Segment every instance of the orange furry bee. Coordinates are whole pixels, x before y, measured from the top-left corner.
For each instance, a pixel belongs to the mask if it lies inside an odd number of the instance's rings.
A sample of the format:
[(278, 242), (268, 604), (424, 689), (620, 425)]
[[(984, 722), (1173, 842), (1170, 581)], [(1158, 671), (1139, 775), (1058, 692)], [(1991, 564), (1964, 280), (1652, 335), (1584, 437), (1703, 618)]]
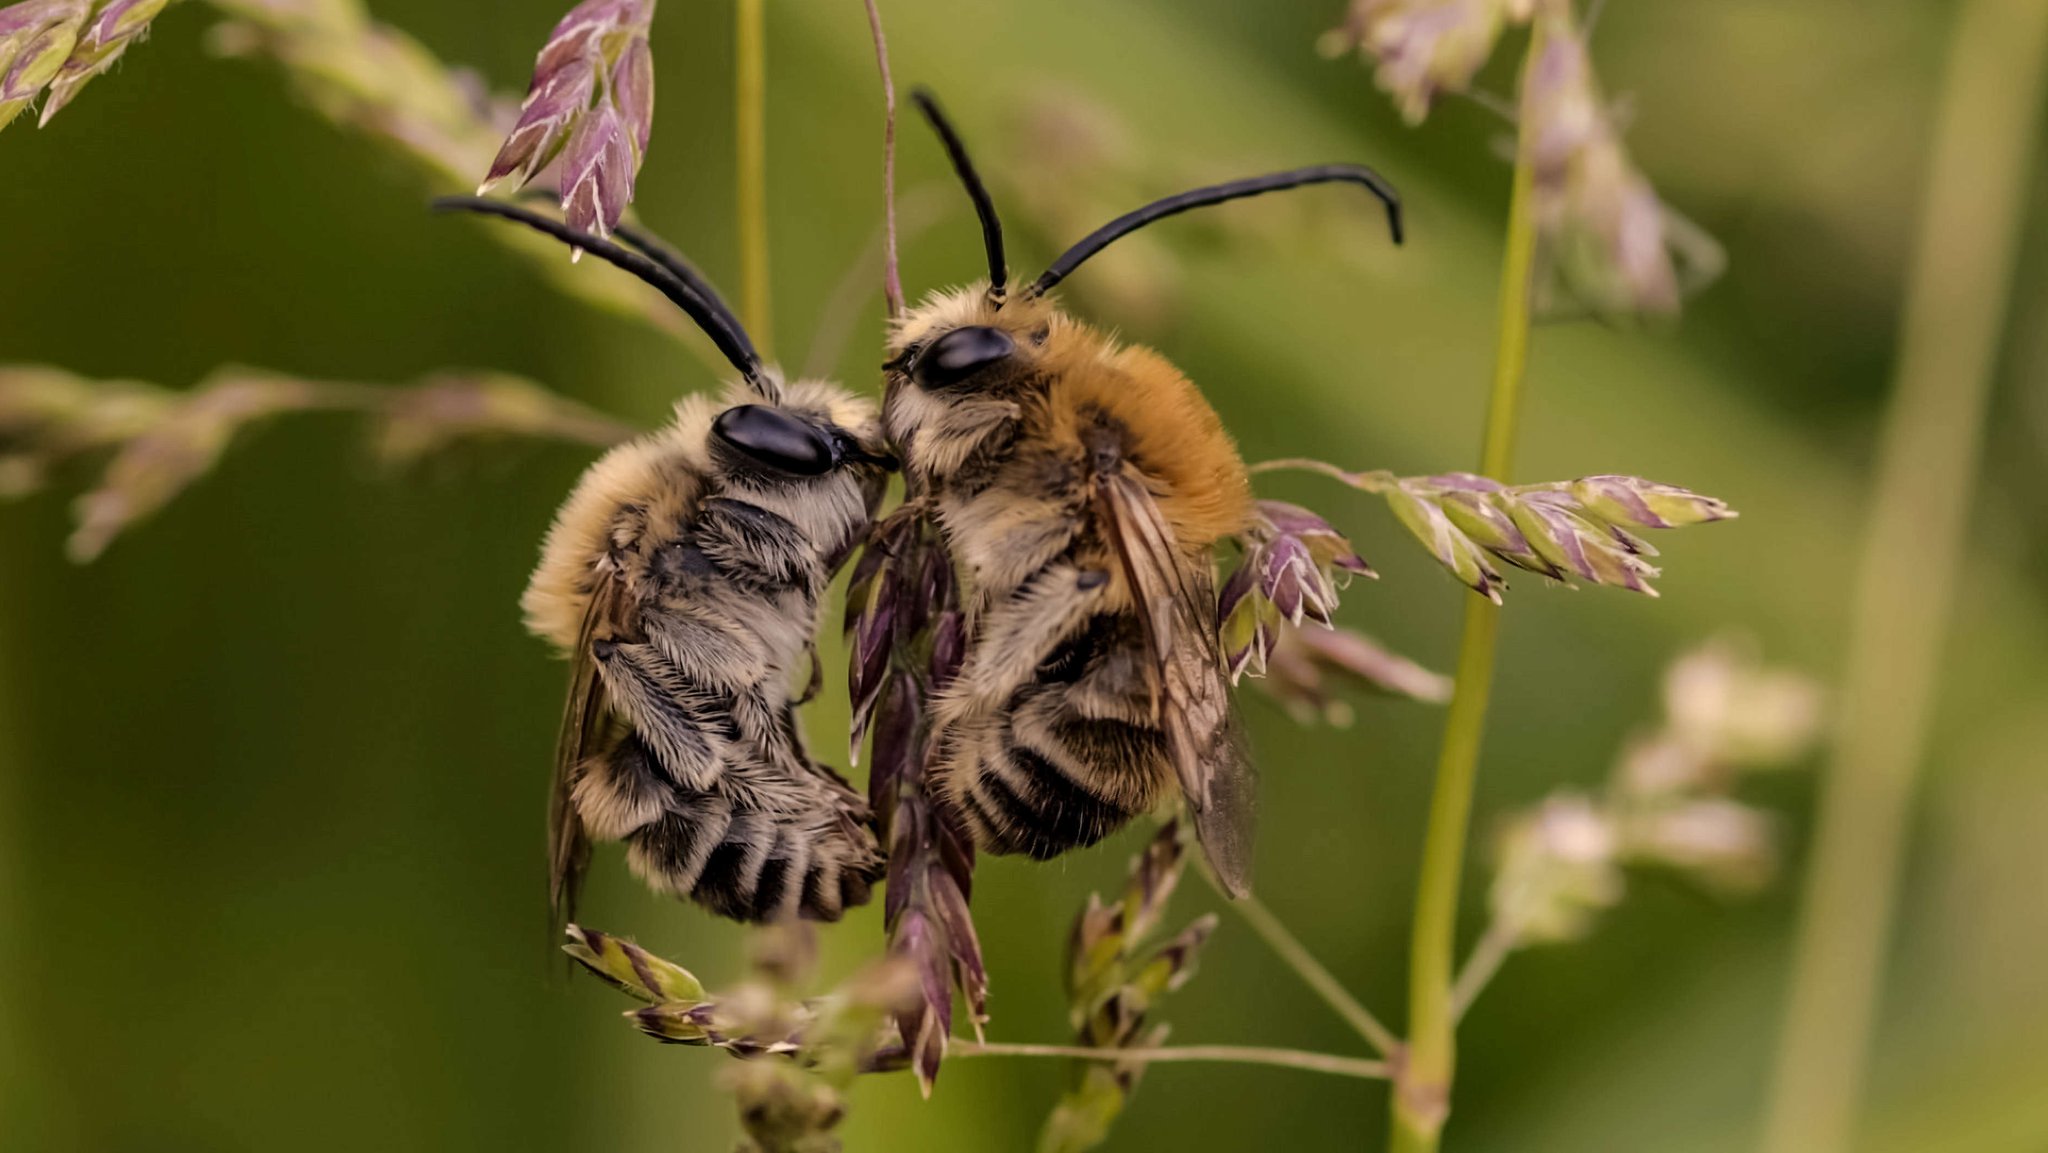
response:
[(737, 319), (680, 256), (628, 227), (617, 232), (637, 253), (506, 202), (464, 197), (437, 202), (438, 206), (511, 218), (615, 264), (660, 288), (695, 320), (743, 376), (722, 399), (688, 397), (669, 426), (616, 447), (588, 470), (555, 519), (523, 602), (529, 627), (572, 660), (572, 685), (557, 751), (550, 823), (551, 902), (558, 920), (569, 917), (593, 838), (627, 841), (629, 865), (652, 887), (739, 920), (834, 919), (867, 899), (883, 865), (864, 802), (844, 781), (809, 757), (797, 726), (791, 680), (807, 654), (816, 686), (815, 639), (822, 595), (846, 555), (866, 536), (892, 466), (873, 404), (825, 381), (785, 382), (762, 362)]
[(1010, 296), (1000, 221), (961, 141), (928, 92), (915, 98), (941, 139), (978, 212), (988, 259), (988, 281), (932, 297), (897, 322), (889, 342), (883, 422), (901, 455), (910, 492), (933, 516), (962, 581), (969, 636), (960, 670), (933, 705), (934, 783), (984, 849), (1045, 859), (1099, 840), (1178, 791), (1187, 803), (1210, 862), (1233, 895), (1249, 891), (1254, 775), (1238, 734), (1219, 648), (1213, 549), (1249, 525), (1253, 502), (1245, 466), (1222, 423), (1195, 385), (1155, 351), (1121, 344), (1064, 312), (1046, 295), (1070, 273), (1118, 239), (1165, 216), (1268, 192), (1333, 181), (1359, 185), (1383, 201), (1396, 242), (1400, 239), (1399, 200), (1390, 186), (1370, 169), (1342, 164), (1302, 169), (1192, 191), (1151, 204), (1111, 222), (1070, 249), (1018, 295)]

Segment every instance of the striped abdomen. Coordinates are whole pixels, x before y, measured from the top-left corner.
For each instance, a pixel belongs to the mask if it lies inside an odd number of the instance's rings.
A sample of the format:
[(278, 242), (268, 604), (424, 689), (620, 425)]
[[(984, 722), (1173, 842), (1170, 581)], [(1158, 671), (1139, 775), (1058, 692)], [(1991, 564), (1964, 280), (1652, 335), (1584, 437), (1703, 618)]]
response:
[(795, 916), (828, 921), (867, 901), (881, 862), (859, 820), (865, 806), (845, 785), (813, 772), (790, 773), (759, 765), (729, 765), (727, 778), (707, 790), (688, 789), (669, 778), (637, 735), (627, 734), (607, 756), (587, 763), (575, 786), (577, 803), (587, 819), (623, 802), (634, 810), (634, 828), (623, 833), (632, 869), (656, 890), (695, 901), (717, 914), (743, 921), (771, 921)]
[(1001, 711), (970, 721), (946, 736), (941, 785), (962, 812), (978, 845), (990, 852), (1048, 859), (1069, 850), (1094, 844), (1153, 807), (1172, 777), (1162, 732), (1155, 726), (1142, 629), (1128, 613), (1093, 617), (1083, 629), (1063, 641)]

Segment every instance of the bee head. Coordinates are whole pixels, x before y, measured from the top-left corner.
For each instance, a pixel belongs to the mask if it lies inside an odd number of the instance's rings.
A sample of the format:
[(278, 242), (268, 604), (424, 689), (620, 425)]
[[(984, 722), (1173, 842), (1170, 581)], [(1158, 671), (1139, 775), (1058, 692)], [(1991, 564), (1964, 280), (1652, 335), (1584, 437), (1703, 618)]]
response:
[(797, 381), (781, 385), (782, 401), (765, 404), (739, 386), (728, 393), (719, 409), (700, 397), (684, 402), (683, 411), (696, 407), (711, 470), (725, 489), (742, 492), (746, 500), (800, 526), (829, 568), (835, 568), (854, 544), (864, 538), (898, 464), (883, 438), (880, 418), (873, 402), (826, 381)]
[(782, 403), (736, 403), (720, 412), (710, 424), (711, 454), (717, 462), (756, 484), (786, 486), (852, 476), (863, 482), (897, 467), (882, 438), (879, 419), (871, 402), (828, 383), (804, 381), (786, 385)]
[(1080, 326), (1043, 299), (1012, 299), (1004, 304), (995, 304), (983, 283), (930, 298), (899, 320), (889, 342), (885, 374), (884, 425), (905, 454), (907, 472), (920, 476), (941, 471), (1021, 414), (1021, 406), (1046, 388), (1064, 360), (1071, 361), (1080, 343), (1068, 338)]
[(1047, 301), (1012, 300), (1006, 305), (993, 304), (985, 285), (977, 285), (935, 297), (910, 312), (897, 325), (888, 346), (889, 358), (884, 367), (890, 386), (910, 386), (941, 400), (1003, 396), (1039, 370), (1057, 331), (1070, 325)]

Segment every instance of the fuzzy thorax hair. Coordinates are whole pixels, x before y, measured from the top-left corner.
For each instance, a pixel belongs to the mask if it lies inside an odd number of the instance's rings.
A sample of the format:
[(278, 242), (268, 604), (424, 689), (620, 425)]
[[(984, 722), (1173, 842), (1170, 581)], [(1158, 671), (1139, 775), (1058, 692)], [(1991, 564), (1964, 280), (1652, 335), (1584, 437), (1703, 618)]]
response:
[(1121, 427), (1127, 459), (1146, 477), (1181, 546), (1191, 551), (1207, 549), (1250, 524), (1253, 499), (1248, 475), (1232, 438), (1196, 385), (1156, 351), (1124, 344), (1063, 312), (1050, 298), (1013, 297), (996, 308), (983, 282), (929, 297), (895, 324), (889, 343), (890, 363), (901, 364), (905, 355), (958, 328), (978, 325), (999, 328), (1011, 336), (1027, 365), (1018, 385), (985, 395), (931, 394), (905, 382), (891, 388), (884, 421), (904, 449), (906, 471), (924, 478), (949, 476), (994, 433), (1021, 423), (1079, 451), (1082, 422), (1107, 420)]
[[(679, 401), (669, 424), (615, 447), (589, 468), (557, 514), (543, 544), (541, 560), (521, 601), (528, 629), (565, 653), (574, 647), (600, 568), (625, 541), (620, 539), (622, 513), (632, 509), (642, 524), (678, 524), (688, 519), (706, 496), (741, 482), (719, 472), (710, 447), (711, 427), (719, 414), (736, 405), (761, 402), (759, 395), (735, 382), (717, 397), (697, 393)], [(866, 523), (859, 481), (839, 474), (793, 486), (748, 488), (745, 499), (791, 521), (826, 553), (838, 545), (847, 525)], [(785, 385), (781, 409), (850, 431), (864, 447), (880, 448), (880, 422), (873, 403), (829, 382), (803, 380)]]

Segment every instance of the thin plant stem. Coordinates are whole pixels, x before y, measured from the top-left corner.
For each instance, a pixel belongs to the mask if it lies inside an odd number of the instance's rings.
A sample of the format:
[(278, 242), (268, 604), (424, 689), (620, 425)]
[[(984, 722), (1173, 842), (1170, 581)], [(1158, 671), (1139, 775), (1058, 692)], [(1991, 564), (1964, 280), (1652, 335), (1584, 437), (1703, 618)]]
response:
[[(1467, 596), (1454, 695), (1448, 711), (1425, 838), (1411, 943), (1408, 1046), (1394, 1092), (1391, 1147), (1394, 1153), (1426, 1153), (1436, 1150), (1449, 1109), (1455, 1062), (1456, 1009), (1452, 995), (1458, 903), (1470, 815), (1497, 648), (1500, 607), (1477, 595)], [(1497, 357), (1479, 472), (1505, 481), (1511, 467), (1531, 323), (1531, 291), (1536, 245), (1531, 144), (1526, 133), (1519, 135), (1500, 288)], [(1524, 65), (1524, 77), (1544, 48), (1544, 23), (1538, 20)]]
[(740, 244), (742, 318), (764, 358), (772, 359), (772, 314), (768, 228), (766, 156), (766, 53), (765, 0), (737, 0), (736, 25), (736, 110), (738, 231)]
[(896, 139), (897, 103), (886, 37), (876, 0), (864, 0), (883, 90), (885, 111), (883, 171), (885, 255), (883, 265), (884, 298), (888, 316), (893, 320), (903, 313), (905, 304), (900, 273), (896, 192)]
[[(29, 1059), (21, 1024), (28, 996), (26, 981), (12, 981), (0, 990), (0, 1077), (0, 1110), (16, 1117), (41, 1087), (41, 1063)], [(8, 772), (0, 782), (0, 862), (0, 914), (10, 926), (26, 924), (22, 881), (26, 827), (19, 819), (19, 772)], [(26, 711), (15, 689), (13, 652), (0, 652), (0, 718), (7, 723), (0, 727), (0, 765), (21, 766), (27, 764)], [(15, 973), (27, 972), (23, 934), (9, 934), (9, 943), (0, 946), (0, 959)], [(12, 584), (8, 574), (0, 571), (0, 589)]]
[(2037, 0), (1973, 0), (1962, 8), (1947, 58), (1914, 262), (1911, 266), (1893, 394), (1880, 433), (1875, 483), (1859, 567), (1834, 746), (1823, 790), (1763, 1146), (1767, 1153), (1838, 1153), (1852, 1146), (1918, 771), (1925, 755), (1997, 358), (2039, 137), (2044, 68), (2048, 68), (2048, 7)]
[(1354, 472), (1326, 462), (1305, 458), (1282, 458), (1254, 463), (1248, 467), (1248, 473), (1255, 475), (1284, 471), (1301, 471), (1320, 475), (1369, 493), (1382, 494), (1392, 489), (1399, 482), (1393, 474), (1382, 470), (1367, 472)]
[(1199, 1062), (1265, 1065), (1363, 1079), (1387, 1079), (1391, 1073), (1387, 1062), (1290, 1049), (1229, 1045), (1197, 1045), (1145, 1048), (1096, 1048), (1081, 1046), (986, 1042), (954, 1040), (947, 1049), (947, 1057), (1038, 1057), (1141, 1064)]
[[(889, 247), (885, 226), (877, 229), (834, 287), (819, 315), (803, 365), (803, 378), (827, 377), (852, 343), (861, 312), (874, 297), (876, 274), (880, 272), (886, 286)], [(900, 236), (915, 239), (945, 216), (954, 194), (952, 188), (930, 184), (912, 188), (902, 201)]]
[(1519, 936), (1506, 922), (1496, 919), (1487, 929), (1475, 945), (1453, 985), (1452, 996), (1454, 1019), (1460, 1021), (1500, 969), (1519, 943)]
[[(1399, 1038), (1347, 990), (1308, 950), (1263, 903), (1253, 895), (1227, 901), (1228, 907), (1243, 919), (1280, 959), (1343, 1020), (1383, 1056), (1391, 1056), (1402, 1047)], [(1224, 891), (1214, 874), (1205, 865), (1199, 870), (1206, 882), (1220, 894)]]
[[(203, 391), (206, 387), (247, 378), (285, 382), (301, 389), (302, 399), (288, 411), (304, 413), (326, 411), (360, 412), (372, 415), (390, 412), (421, 386), (387, 386), (344, 381), (303, 380), (264, 370), (234, 366), (217, 371), (194, 392)], [(611, 447), (637, 434), (640, 430), (564, 399), (546, 423), (526, 430), (529, 435), (544, 436), (564, 442), (602, 448)], [(548, 391), (535, 384), (536, 391)]]

